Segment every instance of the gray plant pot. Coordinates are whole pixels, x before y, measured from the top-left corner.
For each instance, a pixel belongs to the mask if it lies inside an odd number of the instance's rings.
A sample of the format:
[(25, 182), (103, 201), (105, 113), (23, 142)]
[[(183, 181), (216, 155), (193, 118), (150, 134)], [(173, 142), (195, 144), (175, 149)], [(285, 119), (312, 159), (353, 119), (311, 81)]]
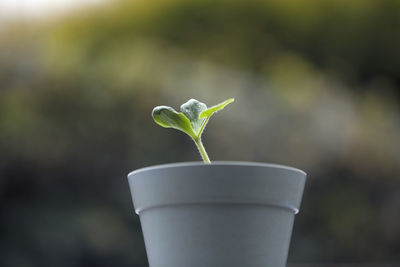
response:
[(244, 162), (216, 162), (209, 164), (195, 162), (160, 165), (136, 170), (128, 175), (129, 182), (135, 209), (140, 218), (150, 267), (281, 267), (286, 265), (287, 258), (294, 218), (299, 209), (307, 174), (298, 169), (280, 165)]

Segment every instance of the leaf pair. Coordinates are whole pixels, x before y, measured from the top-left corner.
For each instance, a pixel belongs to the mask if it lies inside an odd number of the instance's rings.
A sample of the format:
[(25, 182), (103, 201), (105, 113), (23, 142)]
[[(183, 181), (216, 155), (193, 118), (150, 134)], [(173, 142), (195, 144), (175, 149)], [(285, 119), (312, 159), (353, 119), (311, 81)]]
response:
[(161, 126), (167, 128), (173, 128), (184, 132), (190, 136), (195, 141), (200, 139), (206, 125), (210, 117), (216, 112), (224, 108), (224, 107), (235, 100), (231, 97), (230, 99), (209, 108), (205, 104), (194, 99), (191, 99), (185, 103), (180, 107), (180, 112), (175, 111), (174, 109), (168, 106), (158, 106), (153, 109), (152, 114), (154, 121)]

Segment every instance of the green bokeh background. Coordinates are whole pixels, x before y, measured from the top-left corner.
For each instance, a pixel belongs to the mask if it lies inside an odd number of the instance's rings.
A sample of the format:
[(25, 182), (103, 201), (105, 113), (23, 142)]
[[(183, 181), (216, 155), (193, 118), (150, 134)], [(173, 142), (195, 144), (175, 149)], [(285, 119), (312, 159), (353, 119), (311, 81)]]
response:
[(164, 163), (201, 160), (194, 145), (183, 133), (159, 127), (152, 121), (151, 110), (156, 105), (168, 105), (177, 108), (192, 97), (211, 105), (233, 96), (237, 100), (209, 122), (203, 138), (211, 160), (239, 160), (280, 163), (304, 169), (309, 175), (301, 211), (297, 216), (288, 263), (333, 262), (400, 263), (400, 2), (395, 0), (312, 0), (228, 1), (138, 0), (134, 1), (112, 1), (101, 7), (89, 8), (61, 17), (53, 17), (35, 22), (21, 21), (0, 27), (0, 266), (22, 267), (39, 266), (147, 266), (139, 220), (133, 211), (126, 175), (135, 168)]

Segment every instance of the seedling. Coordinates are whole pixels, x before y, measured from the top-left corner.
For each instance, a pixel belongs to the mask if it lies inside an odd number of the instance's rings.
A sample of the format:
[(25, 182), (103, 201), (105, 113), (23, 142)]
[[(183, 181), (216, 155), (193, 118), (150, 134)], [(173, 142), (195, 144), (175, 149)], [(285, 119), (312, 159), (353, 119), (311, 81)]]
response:
[(175, 111), (172, 107), (166, 106), (158, 106), (153, 109), (152, 114), (154, 121), (161, 126), (167, 128), (173, 128), (181, 131), (190, 136), (195, 143), (200, 153), (202, 158), (205, 163), (211, 163), (207, 153), (202, 142), (201, 137), (207, 123), (212, 115), (223, 108), (235, 100), (232, 98), (209, 108), (205, 104), (194, 99), (191, 99), (179, 107), (181, 112)]

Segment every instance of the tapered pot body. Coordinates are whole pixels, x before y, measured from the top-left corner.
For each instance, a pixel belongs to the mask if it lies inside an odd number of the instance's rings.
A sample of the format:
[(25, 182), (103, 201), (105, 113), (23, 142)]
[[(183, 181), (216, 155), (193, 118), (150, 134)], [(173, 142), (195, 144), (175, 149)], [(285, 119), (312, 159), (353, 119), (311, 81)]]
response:
[(284, 267), (286, 263), (295, 214), (299, 211), (306, 175), (302, 170), (280, 165), (243, 162), (218, 162), (210, 164), (195, 162), (162, 165), (140, 169), (129, 174), (128, 178), (136, 212), (140, 218), (150, 267), (261, 267), (265, 266)]

